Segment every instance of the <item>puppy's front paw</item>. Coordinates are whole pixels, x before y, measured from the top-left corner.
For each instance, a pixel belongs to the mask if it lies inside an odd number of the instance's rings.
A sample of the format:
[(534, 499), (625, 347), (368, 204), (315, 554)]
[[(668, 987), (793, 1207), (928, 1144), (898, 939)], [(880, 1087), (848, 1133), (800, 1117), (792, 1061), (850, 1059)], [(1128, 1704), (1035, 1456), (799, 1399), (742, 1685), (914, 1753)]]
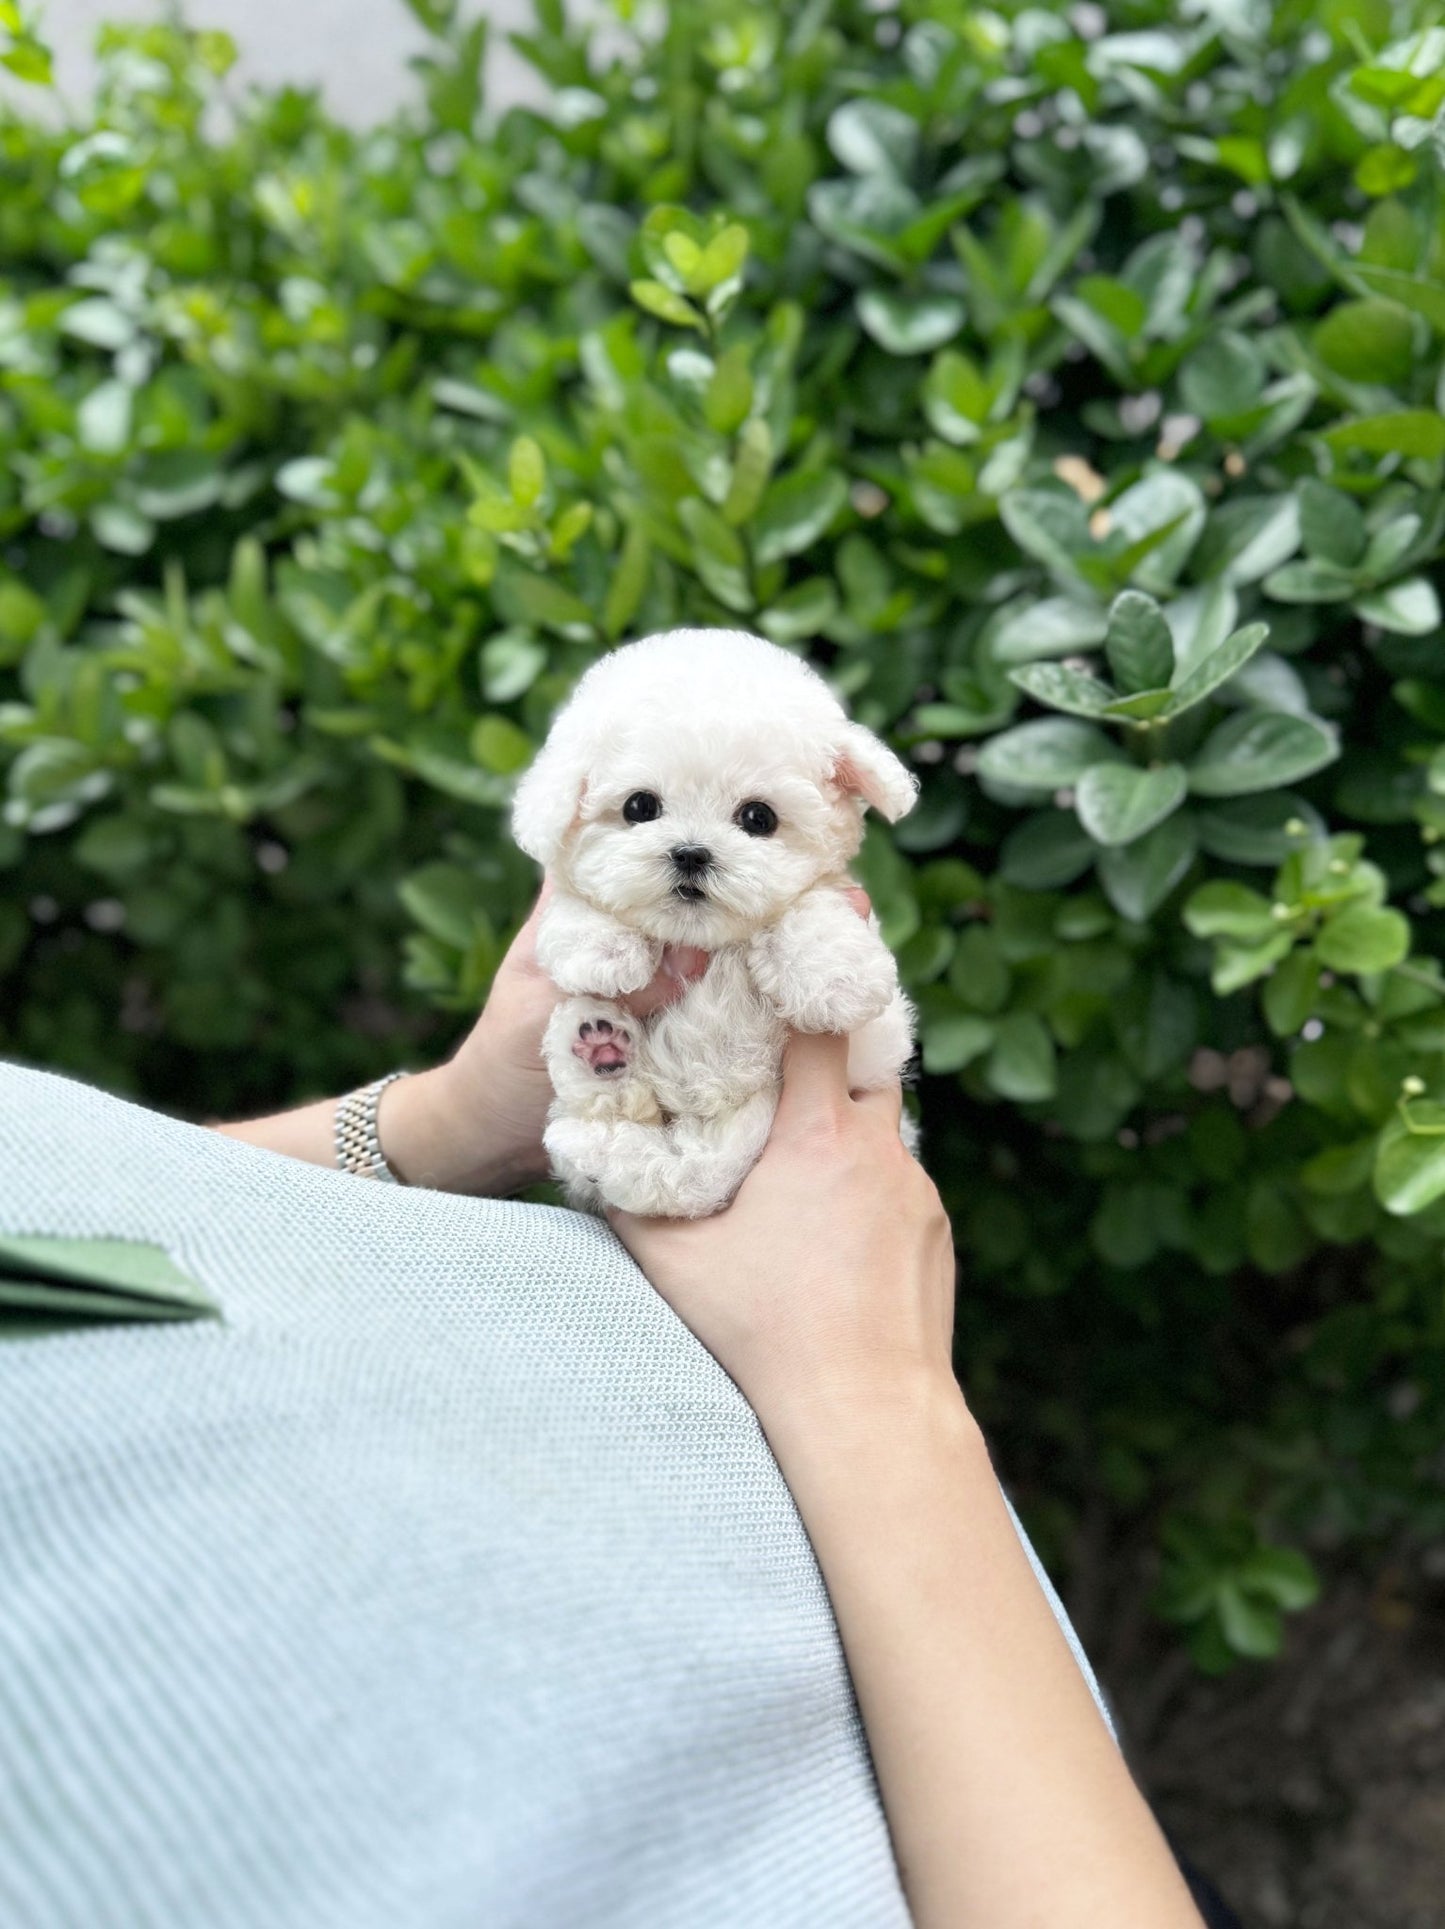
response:
[(539, 959), (558, 988), (572, 994), (614, 997), (642, 989), (651, 979), (657, 967), (657, 947), (640, 935), (620, 927), (589, 945), (562, 948)]

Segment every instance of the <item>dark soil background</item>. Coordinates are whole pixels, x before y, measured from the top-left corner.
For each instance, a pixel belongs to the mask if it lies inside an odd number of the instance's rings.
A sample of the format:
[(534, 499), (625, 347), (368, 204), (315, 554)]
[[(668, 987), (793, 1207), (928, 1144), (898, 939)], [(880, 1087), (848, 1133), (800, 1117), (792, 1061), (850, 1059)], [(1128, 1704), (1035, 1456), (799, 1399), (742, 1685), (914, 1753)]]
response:
[(1108, 1636), (1094, 1643), (1136, 1773), (1177, 1846), (1208, 1875), (1250, 1929), (1445, 1929), (1445, 1552), (1444, 1548), (1383, 1563), (1369, 1581), (1350, 1575), (1328, 1580), (1320, 1605), (1292, 1619), (1285, 1655), (1274, 1667), (1241, 1667), (1222, 1679), (1203, 1679), (1154, 1632), (1120, 1627), (1115, 1644), (1134, 1649), (1122, 1669)]

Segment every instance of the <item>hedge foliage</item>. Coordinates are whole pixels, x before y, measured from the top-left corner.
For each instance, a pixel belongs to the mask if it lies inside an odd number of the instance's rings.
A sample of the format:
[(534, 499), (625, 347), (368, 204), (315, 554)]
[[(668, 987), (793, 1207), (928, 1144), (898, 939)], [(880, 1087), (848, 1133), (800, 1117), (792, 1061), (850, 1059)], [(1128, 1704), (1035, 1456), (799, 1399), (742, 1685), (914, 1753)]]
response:
[[(954, 1208), (964, 1268), (959, 1347), (970, 1387), (1057, 1553), (1085, 1517), (1146, 1524), (1158, 1547), (1158, 1605), (1208, 1667), (1271, 1651), (1316, 1584), (1303, 1551), (1445, 1528), (1445, 975), (1445, 652), (1435, 580), (1442, 541), (1445, 35), (1412, 0), (1213, 0), (982, 8), (952, 0), (671, 0), (660, 25), (583, 29), (547, 0), (519, 46), (555, 90), (549, 111), (483, 111), (484, 32), (446, 0), (410, 0), (433, 37), (412, 109), (364, 133), (338, 126), (310, 93), (234, 91), (225, 36), (162, 26), (106, 30), (94, 111), (0, 109), (0, 984), (0, 1047), (199, 1114), (282, 1103), (439, 1050), (479, 999), (535, 884), (504, 828), (508, 790), (580, 669), (616, 640), (680, 622), (748, 625), (809, 654), (920, 769), (922, 807), (891, 836), (872, 828), (861, 868), (924, 1016), (921, 1098), (930, 1163)], [(0, 60), (44, 96), (49, 66), (38, 28), (0, 0)]]

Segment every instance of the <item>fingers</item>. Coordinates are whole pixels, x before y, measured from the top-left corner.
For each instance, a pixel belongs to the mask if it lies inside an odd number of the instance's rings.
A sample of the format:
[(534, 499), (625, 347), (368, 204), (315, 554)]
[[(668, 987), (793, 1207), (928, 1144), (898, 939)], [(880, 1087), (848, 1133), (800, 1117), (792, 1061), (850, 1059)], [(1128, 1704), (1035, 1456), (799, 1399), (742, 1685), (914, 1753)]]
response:
[(845, 890), (844, 895), (858, 915), (866, 921), (871, 913), (871, 901), (867, 892), (861, 886), (851, 885)]
[(638, 992), (625, 997), (622, 1002), (635, 1016), (642, 1018), (670, 1003), (682, 993), (690, 983), (705, 974), (710, 954), (694, 946), (666, 946), (658, 970), (648, 985)]

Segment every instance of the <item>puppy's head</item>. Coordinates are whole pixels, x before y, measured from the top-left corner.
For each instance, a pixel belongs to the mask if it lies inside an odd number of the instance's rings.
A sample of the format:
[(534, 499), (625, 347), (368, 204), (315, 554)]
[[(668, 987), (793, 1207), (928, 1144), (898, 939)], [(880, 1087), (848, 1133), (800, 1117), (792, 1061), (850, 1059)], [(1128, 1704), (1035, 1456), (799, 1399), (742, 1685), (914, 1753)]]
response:
[(895, 822), (915, 802), (916, 782), (901, 761), (869, 731), (851, 721), (821, 678), (791, 653), (743, 632), (679, 630), (632, 644), (603, 658), (586, 673), (518, 787), (512, 816), (516, 842), (575, 894), (649, 937), (713, 949), (758, 930), (818, 879), (841, 870), (858, 849), (866, 805)]

